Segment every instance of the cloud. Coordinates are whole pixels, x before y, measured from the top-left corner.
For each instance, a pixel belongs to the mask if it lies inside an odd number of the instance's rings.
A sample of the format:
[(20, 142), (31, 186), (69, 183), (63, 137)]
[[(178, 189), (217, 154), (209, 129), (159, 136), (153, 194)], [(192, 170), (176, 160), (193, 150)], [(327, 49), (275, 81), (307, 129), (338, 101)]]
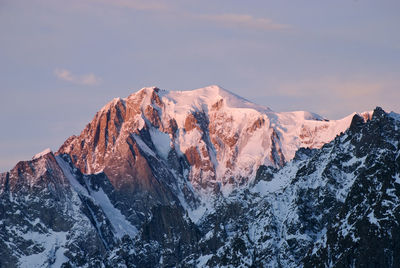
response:
[(165, 2), (155, 1), (122, 0), (88, 0), (96, 4), (101, 3), (114, 7), (134, 10), (139, 11), (143, 11), (162, 12), (166, 15), (169, 15), (175, 17), (182, 17), (188, 19), (193, 19), (202, 21), (213, 22), (228, 27), (239, 27), (251, 29), (266, 30), (270, 31), (273, 30), (285, 30), (291, 28), (289, 25), (277, 23), (268, 18), (258, 18), (248, 14), (238, 14), (234, 13), (222, 14), (198, 14), (180, 8), (171, 4), (165, 4)]
[(201, 15), (192, 15), (196, 18), (207, 21), (215, 22), (230, 27), (240, 27), (256, 29), (263, 30), (283, 30), (288, 29), (291, 27), (288, 25), (275, 23), (275, 22), (268, 18), (257, 18), (253, 16), (246, 14), (223, 14), (211, 15), (203, 14)]
[(92, 73), (83, 75), (78, 75), (72, 74), (69, 70), (65, 69), (55, 69), (54, 72), (55, 76), (60, 79), (66, 81), (76, 84), (83, 85), (91, 86), (98, 85), (102, 82), (102, 79)]

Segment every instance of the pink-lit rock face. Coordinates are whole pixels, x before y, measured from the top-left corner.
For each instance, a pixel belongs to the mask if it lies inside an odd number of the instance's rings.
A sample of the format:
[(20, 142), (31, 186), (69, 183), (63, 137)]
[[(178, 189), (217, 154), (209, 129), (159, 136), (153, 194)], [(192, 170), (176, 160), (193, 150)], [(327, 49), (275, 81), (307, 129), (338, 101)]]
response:
[(124, 99), (115, 99), (102, 108), (79, 136), (71, 136), (61, 147), (57, 153), (70, 155), (75, 165), (84, 173), (96, 173), (104, 170), (115, 188), (130, 191), (137, 191), (143, 189), (167, 200), (159, 186), (152, 170), (152, 165), (164, 166), (169, 170), (173, 162), (174, 172), (168, 176), (171, 184), (177, 184), (176, 177), (190, 181), (195, 190), (215, 189), (216, 185), (223, 187), (228, 184), (239, 184), (253, 176), (260, 165), (280, 167), (293, 158), (298, 148), (302, 147), (319, 148), (324, 144), (331, 141), (336, 135), (346, 130), (350, 124), (353, 114), (341, 120), (329, 121), (309, 112), (298, 112), (276, 113), (268, 108), (254, 104), (217, 86), (211, 86), (201, 89), (177, 92), (161, 90), (157, 88), (145, 88)]

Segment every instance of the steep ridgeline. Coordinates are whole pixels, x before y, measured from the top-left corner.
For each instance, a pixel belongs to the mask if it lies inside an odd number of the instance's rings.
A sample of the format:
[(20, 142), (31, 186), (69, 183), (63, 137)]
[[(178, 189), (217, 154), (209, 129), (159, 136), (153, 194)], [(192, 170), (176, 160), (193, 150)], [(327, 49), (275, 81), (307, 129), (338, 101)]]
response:
[[(377, 109), (373, 113), (353, 114), (341, 120), (329, 121), (308, 112), (277, 113), (249, 102), (216, 86), (176, 93), (147, 87), (123, 99), (115, 99), (104, 107), (78, 136), (70, 137), (54, 155), (50, 150), (37, 155), (30, 161), (19, 162), (10, 172), (0, 174), (0, 267), (58, 267), (63, 263), (69, 267), (154, 267), (277, 266), (290, 267), (299, 266), (364, 264), (372, 255), (380, 256), (377, 265), (399, 266), (395, 252), (398, 213), (399, 127), (396, 115)], [(369, 237), (382, 247), (368, 248)]]

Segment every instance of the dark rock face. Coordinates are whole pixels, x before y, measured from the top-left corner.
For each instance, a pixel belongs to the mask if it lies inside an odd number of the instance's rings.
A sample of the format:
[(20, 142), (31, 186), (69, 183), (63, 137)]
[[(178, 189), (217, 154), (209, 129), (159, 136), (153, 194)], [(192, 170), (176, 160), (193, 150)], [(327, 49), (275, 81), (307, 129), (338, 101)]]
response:
[[(399, 267), (400, 222), (400, 121), (379, 108), (368, 118), (355, 115), (347, 131), (319, 149), (302, 148), (298, 150), (293, 160), (288, 163), (283, 154), (280, 134), (273, 131), (269, 139), (271, 146), (270, 158), (276, 163), (272, 166), (260, 165), (252, 178), (243, 178), (230, 193), (224, 195), (220, 189), (226, 181), (217, 181), (216, 150), (233, 149), (232, 160), (225, 166), (235, 170), (239, 134), (226, 135), (221, 131), (229, 125), (229, 116), (222, 113), (193, 113), (184, 119), (185, 131), (199, 131), (201, 144), (196, 144), (181, 151), (173, 146), (167, 151), (161, 151), (154, 136), (169, 133), (170, 140), (179, 139), (178, 123), (174, 119), (162, 117), (166, 105), (160, 98), (160, 90), (155, 89), (151, 92), (143, 92), (127, 100), (117, 99), (99, 113), (80, 135), (67, 140), (56, 154), (48, 153), (29, 161), (20, 162), (9, 172), (0, 174), (0, 267), (38, 266), (71, 267), (350, 267)], [(266, 126), (267, 121), (257, 117), (246, 130), (250, 133)], [(222, 98), (211, 107), (214, 112), (221, 112), (226, 104)], [(304, 129), (304, 139), (314, 144), (312, 133)], [(202, 197), (195, 191), (211, 188), (216, 190)], [(130, 119), (139, 115), (145, 123), (138, 131), (139, 121)], [(145, 107), (139, 105), (145, 97), (150, 99), (150, 105)], [(204, 180), (204, 173), (209, 174), (209, 180)]]
[(349, 141), (355, 146), (355, 154), (360, 158), (365, 158), (364, 165), (355, 172), (355, 179), (346, 199), (335, 219), (335, 223), (327, 231), (323, 245), (318, 244), (314, 251), (309, 253), (304, 260), (306, 266), (313, 267), (317, 264), (333, 264), (338, 267), (356, 266), (361, 267), (398, 267), (400, 263), (400, 258), (397, 253), (399, 249), (398, 243), (400, 236), (398, 223), (400, 215), (398, 206), (400, 202), (399, 198), (400, 194), (399, 173), (400, 168), (399, 149), (400, 134), (398, 130), (398, 124), (378, 107), (374, 112), (371, 122), (362, 127)]

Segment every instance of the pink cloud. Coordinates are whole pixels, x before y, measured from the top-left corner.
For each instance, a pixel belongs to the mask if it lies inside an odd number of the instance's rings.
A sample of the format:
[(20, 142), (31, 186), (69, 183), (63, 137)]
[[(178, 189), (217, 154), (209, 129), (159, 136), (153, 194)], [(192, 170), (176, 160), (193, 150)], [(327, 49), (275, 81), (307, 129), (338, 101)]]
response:
[(54, 72), (55, 76), (60, 79), (66, 81), (76, 84), (91, 86), (97, 85), (101, 83), (102, 79), (92, 73), (82, 75), (78, 75), (72, 74), (69, 70), (65, 69), (55, 69)]

